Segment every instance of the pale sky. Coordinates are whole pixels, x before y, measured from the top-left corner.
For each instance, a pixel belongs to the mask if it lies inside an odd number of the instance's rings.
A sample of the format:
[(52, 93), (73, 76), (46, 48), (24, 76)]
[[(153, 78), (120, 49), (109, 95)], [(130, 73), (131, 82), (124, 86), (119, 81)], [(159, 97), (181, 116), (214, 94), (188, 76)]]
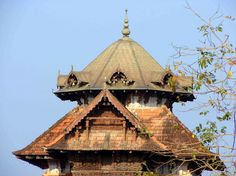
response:
[[(129, 21), (131, 33), (130, 37), (140, 44), (164, 67), (171, 63), (171, 57), (174, 53), (171, 43), (181, 46), (198, 46), (200, 35), (196, 28), (201, 24), (200, 20), (185, 8), (186, 2), (182, 0), (154, 0), (142, 1), (132, 0), (128, 1), (122, 0), (117, 1), (105, 0), (94, 1), (64, 0), (0, 0), (0, 97), (0, 139), (0, 168), (2, 176), (33, 176), (42, 175), (43, 171), (36, 167), (16, 158), (11, 152), (26, 146), (76, 105), (67, 101), (63, 102), (51, 92), (56, 89), (56, 81), (58, 70), (62, 73), (69, 73), (72, 64), (75, 70), (81, 70), (108, 46), (115, 41), (122, 37), (121, 33), (125, 9), (129, 9)], [(205, 18), (209, 17), (218, 9), (224, 15), (236, 17), (236, 0), (189, 0), (190, 5)], [(173, 110), (190, 130), (200, 121), (197, 113), (180, 113), (181, 107), (177, 105)], [(224, 23), (224, 29), (231, 37), (232, 43), (236, 44), (236, 21)]]

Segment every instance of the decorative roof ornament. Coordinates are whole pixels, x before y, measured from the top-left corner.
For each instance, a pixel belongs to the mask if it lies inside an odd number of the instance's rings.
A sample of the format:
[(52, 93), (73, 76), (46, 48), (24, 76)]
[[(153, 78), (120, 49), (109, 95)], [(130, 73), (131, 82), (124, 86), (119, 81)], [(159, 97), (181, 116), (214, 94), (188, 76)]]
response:
[(73, 69), (73, 65), (71, 65), (71, 72), (73, 72), (74, 68)]
[(170, 66), (168, 65), (167, 65), (165, 71), (166, 73), (169, 72), (167, 73), (171, 72)]
[(129, 37), (130, 32), (129, 28), (128, 19), (128, 11), (126, 8), (125, 13), (124, 26), (123, 30), (122, 31), (123, 37)]

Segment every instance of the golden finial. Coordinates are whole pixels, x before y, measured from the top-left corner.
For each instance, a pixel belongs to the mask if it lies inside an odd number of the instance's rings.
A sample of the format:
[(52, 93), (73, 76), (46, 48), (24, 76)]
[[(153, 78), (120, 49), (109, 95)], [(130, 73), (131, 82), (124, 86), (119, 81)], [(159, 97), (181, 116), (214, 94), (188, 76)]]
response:
[(128, 19), (128, 11), (126, 8), (125, 13), (124, 26), (123, 30), (122, 31), (123, 37), (129, 37), (130, 32), (129, 28)]

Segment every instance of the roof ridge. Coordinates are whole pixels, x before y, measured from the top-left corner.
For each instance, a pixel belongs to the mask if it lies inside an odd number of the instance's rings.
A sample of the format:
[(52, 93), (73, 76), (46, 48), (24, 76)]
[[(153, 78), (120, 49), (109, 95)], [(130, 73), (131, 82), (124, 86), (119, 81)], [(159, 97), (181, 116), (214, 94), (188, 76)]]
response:
[(96, 56), (91, 62), (84, 67), (82, 71), (86, 70), (90, 65), (91, 64), (94, 62), (95, 62), (95, 59), (96, 61), (98, 57), (102, 55), (105, 51), (113, 45), (114, 45), (118, 42), (117, 41), (110, 43), (110, 45), (109, 46), (104, 48), (101, 53)]
[[(166, 115), (167, 115), (167, 118), (170, 118), (171, 117), (176, 123), (182, 127), (186, 133), (185, 133), (189, 138), (189, 139), (193, 140), (192, 142), (188, 143), (185, 144), (188, 145), (192, 145), (193, 147), (197, 145), (199, 145), (198, 147), (202, 146), (201, 147), (201, 149), (197, 148), (199, 149), (197, 149), (199, 153), (203, 152), (200, 150), (202, 149), (205, 150), (203, 153), (208, 153), (206, 154), (213, 153), (208, 149), (207, 149), (197, 137), (189, 130), (187, 126), (186, 126), (179, 120), (177, 116), (175, 116), (173, 112), (171, 112), (168, 108), (164, 107)], [(175, 152), (171, 149), (173, 152), (174, 154)]]
[[(138, 118), (127, 108), (122, 104), (120, 102), (109, 90), (106, 90), (106, 94), (109, 94), (107, 95), (111, 97), (108, 98), (113, 99), (116, 101), (117, 101), (117, 104), (118, 102), (121, 106), (121, 108), (123, 108), (126, 112), (127, 110), (127, 114), (128, 112), (131, 116), (132, 114), (132, 116), (136, 122), (136, 123), (140, 125), (140, 127), (144, 127), (139, 118)], [(118, 109), (114, 104), (113, 105)], [(123, 115), (125, 116), (124, 113)]]
[[(48, 133), (53, 129), (60, 123), (64, 120), (70, 115), (74, 113), (75, 113), (81, 109), (80, 106), (76, 106), (76, 107), (71, 110), (71, 111), (66, 114), (52, 125), (44, 132), (39, 136), (32, 142), (25, 147), (23, 149), (19, 150), (13, 152), (14, 155), (20, 155), (19, 152), (26, 150), (31, 146), (35, 144), (38, 141), (44, 136)], [(47, 153), (44, 154), (47, 155)]]
[(182, 126), (180, 127), (182, 127), (190, 134), (192, 134), (192, 132), (182, 123), (181, 122), (173, 113), (174, 112), (172, 112), (165, 106), (163, 106), (161, 107), (163, 111), (161, 112), (165, 113), (165, 114), (167, 118), (171, 118), (176, 122)]
[[(68, 125), (64, 131), (64, 133), (63, 133), (56, 138), (50, 143), (45, 147), (49, 147), (55, 144), (62, 139), (63, 136), (71, 131), (74, 127), (75, 126), (83, 119), (83, 117), (87, 116), (83, 114), (86, 113), (84, 114), (88, 114), (94, 107), (92, 107), (92, 109), (88, 111), (88, 107), (82, 111), (76, 118), (73, 122)], [(94, 99), (90, 104), (92, 104), (92, 102), (96, 101), (103, 97), (103, 96), (100, 95), (105, 94), (101, 91)], [(87, 110), (88, 112), (85, 111)]]
[(147, 85), (143, 76), (143, 74), (141, 70), (140, 66), (135, 53), (133, 46), (131, 42), (129, 42), (130, 48), (131, 46), (132, 53), (134, 57), (134, 59), (137, 65), (138, 69), (140, 73), (141, 78), (143, 82), (145, 85), (146, 86)]
[(104, 66), (98, 75), (95, 82), (94, 82), (93, 86), (95, 86), (98, 80), (101, 76), (103, 72), (107, 66), (110, 61), (111, 61), (112, 57), (116, 51), (116, 50), (120, 44), (121, 43), (116, 43), (115, 49), (114, 47), (113, 50), (110, 55), (107, 62), (106, 62)]
[[(86, 109), (85, 108), (83, 112), (80, 113), (84, 115), (82, 116), (85, 116), (95, 108), (98, 105), (93, 103), (97, 103), (100, 102), (103, 97), (107, 97), (111, 102), (113, 106), (114, 106), (120, 111), (124, 110), (127, 111), (125, 112), (130, 114), (123, 114), (122, 112), (121, 112), (124, 116), (126, 115), (130, 115), (134, 116), (131, 112), (120, 103), (118, 99), (115, 98), (109, 90), (105, 89), (101, 91), (94, 99)], [(78, 124), (80, 120), (81, 120), (83, 119), (78, 120), (78, 117), (72, 124), (68, 126), (67, 131), (67, 133), (73, 129), (74, 127), (74, 126)], [(121, 107), (117, 107), (114, 103), (113, 101), (115, 101), (115, 103), (119, 103), (117, 104), (121, 105)], [(137, 121), (134, 121), (134, 123), (140, 123), (142, 122)], [(135, 118), (133, 118), (137, 120), (139, 119)], [(92, 109), (90, 110), (88, 111), (88, 109)], [(87, 109), (88, 112), (86, 112)], [(141, 123), (140, 126), (142, 126)], [(84, 113), (86, 114), (83, 114)]]
[(133, 40), (134, 43), (136, 44), (145, 51), (146, 55), (147, 53), (149, 57), (150, 56), (149, 58), (153, 60), (157, 65), (158, 63), (158, 65), (162, 70), (160, 71), (164, 71), (164, 69), (160, 64), (148, 51), (141, 45), (137, 42)]
[(197, 141), (195, 142), (199, 144), (203, 146), (201, 147), (204, 147), (205, 149), (205, 147), (202, 143), (197, 137), (194, 133), (193, 135), (193, 132), (190, 131), (188, 127), (183, 124), (173, 113), (172, 116), (177, 123), (181, 125), (181, 127), (185, 129), (189, 137), (190, 137), (194, 140)]
[(66, 129), (66, 133), (70, 132), (74, 127), (76, 125), (83, 119), (80, 118), (82, 118), (88, 114), (92, 109), (93, 111), (93, 108), (98, 104), (93, 105), (94, 102), (100, 102), (102, 98), (104, 95), (104, 91), (101, 91), (92, 101), (87, 107), (87, 108), (82, 111), (80, 115), (81, 117), (79, 118), (78, 116)]
[[(115, 108), (117, 108), (117, 110), (121, 112), (122, 115), (128, 120), (137, 128), (142, 128), (143, 126), (143, 125), (140, 120), (135, 117), (129, 110), (122, 105), (119, 101), (109, 90), (105, 89), (99, 93), (87, 107), (87, 108), (82, 111), (71, 124), (69, 124), (63, 133), (56, 138), (49, 144), (46, 146), (49, 147), (56, 144), (57, 142), (61, 140), (64, 135), (69, 133), (76, 125), (92, 111), (98, 104), (102, 99), (103, 97), (107, 97)], [(114, 105), (117, 103), (119, 105)], [(133, 119), (131, 119), (127, 118), (129, 117)]]

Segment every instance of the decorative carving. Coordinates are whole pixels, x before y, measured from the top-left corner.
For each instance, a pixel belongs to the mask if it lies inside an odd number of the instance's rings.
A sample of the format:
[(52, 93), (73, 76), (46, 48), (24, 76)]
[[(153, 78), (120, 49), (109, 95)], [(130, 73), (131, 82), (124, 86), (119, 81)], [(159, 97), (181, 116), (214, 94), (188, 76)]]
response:
[(176, 90), (177, 84), (178, 84), (177, 80), (177, 76), (174, 75), (171, 71), (167, 70), (161, 77), (160, 80), (152, 82), (155, 85), (165, 88), (167, 87), (172, 89), (173, 92), (177, 91)]
[(73, 87), (77, 85), (78, 84), (78, 80), (74, 74), (71, 74), (68, 78), (68, 82), (67, 80), (68, 86)]
[(69, 87), (77, 87), (75, 86), (80, 87), (81, 87), (88, 84), (88, 82), (85, 82), (78, 79), (74, 73), (71, 73), (68, 78), (67, 81), (68, 88)]
[(162, 82), (165, 86), (166, 85), (170, 82), (168, 81), (174, 76), (170, 73), (166, 73), (163, 77)]
[(126, 126), (126, 122), (127, 121), (123, 120), (123, 129), (124, 141), (126, 141), (126, 131), (127, 133)]
[(82, 127), (81, 126), (77, 126), (76, 129), (75, 134), (75, 138), (78, 139), (79, 139), (80, 135), (80, 130)]
[(166, 85), (171, 88), (174, 93), (176, 91), (177, 81), (177, 77), (170, 72), (169, 72), (165, 74), (163, 78), (163, 82), (162, 80), (164, 86), (166, 86)]
[(106, 82), (107, 84), (112, 86), (113, 85), (120, 85), (120, 84), (122, 85), (129, 86), (134, 84), (134, 81), (132, 80), (128, 80), (125, 74), (119, 71), (115, 72), (111, 77), (110, 80), (109, 80)]
[(86, 131), (87, 135), (86, 133), (87, 142), (89, 139), (89, 130), (90, 126), (89, 121), (90, 120), (86, 119)]

